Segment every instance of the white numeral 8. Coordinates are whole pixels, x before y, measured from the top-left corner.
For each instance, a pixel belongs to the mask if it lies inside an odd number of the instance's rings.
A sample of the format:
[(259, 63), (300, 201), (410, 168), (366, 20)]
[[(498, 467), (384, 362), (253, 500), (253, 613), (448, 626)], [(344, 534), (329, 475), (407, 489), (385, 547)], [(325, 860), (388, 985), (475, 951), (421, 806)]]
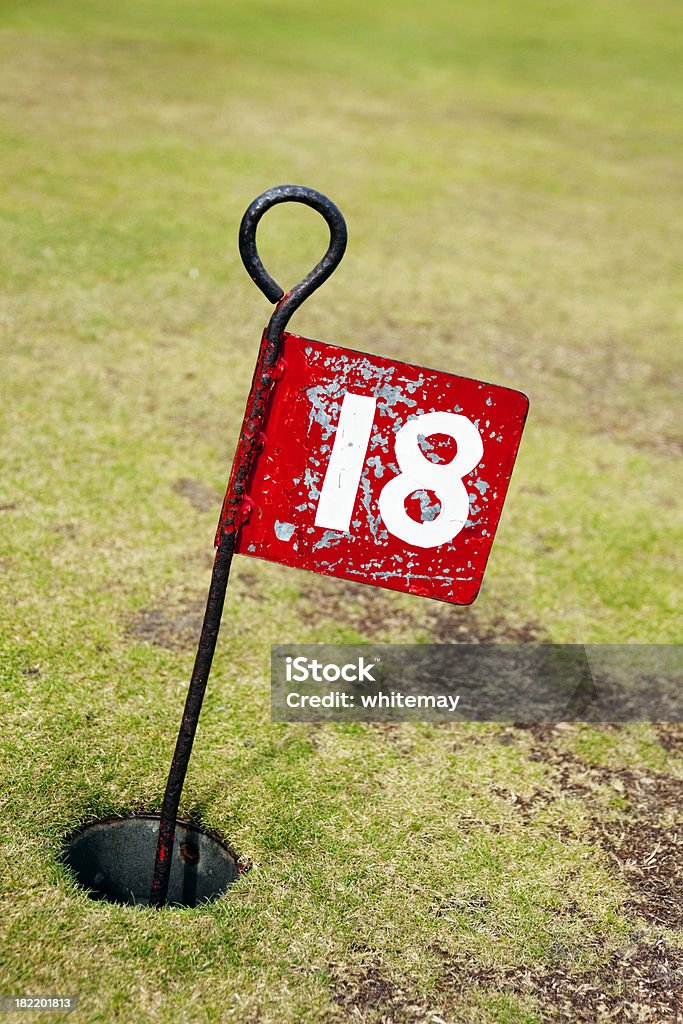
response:
[[(419, 416), (403, 425), (396, 434), (395, 453), (401, 473), (385, 485), (379, 497), (380, 513), (388, 531), (398, 538), (414, 546), (425, 548), (435, 547), (450, 541), (463, 529), (469, 514), (469, 496), (461, 479), (473, 470), (483, 455), (483, 445), (478, 429), (464, 416), (447, 412), (433, 412)], [(405, 499), (418, 489), (430, 489), (436, 494), (441, 507), (437, 516), (429, 522), (416, 522), (405, 510)], [(457, 454), (448, 464), (435, 464), (425, 457), (419, 446), (419, 438), (442, 433), (452, 437), (457, 445)]]
[[(430, 412), (410, 420), (398, 430), (395, 440), (395, 455), (401, 472), (384, 486), (379, 497), (379, 510), (388, 532), (412, 546), (430, 548), (449, 542), (463, 529), (469, 514), (469, 497), (462, 479), (475, 468), (483, 454), (483, 444), (478, 430), (467, 417), (449, 412)], [(348, 532), (353, 507), (372, 427), (376, 403), (374, 398), (347, 393), (344, 398), (334, 443), (320, 497), (315, 522), (316, 526)], [(405, 499), (414, 492), (428, 489), (435, 493), (440, 503), (440, 511), (431, 521), (417, 522), (405, 510)], [(443, 434), (453, 438), (457, 446), (456, 456), (447, 464), (435, 464), (422, 453), (419, 440), (435, 434)]]

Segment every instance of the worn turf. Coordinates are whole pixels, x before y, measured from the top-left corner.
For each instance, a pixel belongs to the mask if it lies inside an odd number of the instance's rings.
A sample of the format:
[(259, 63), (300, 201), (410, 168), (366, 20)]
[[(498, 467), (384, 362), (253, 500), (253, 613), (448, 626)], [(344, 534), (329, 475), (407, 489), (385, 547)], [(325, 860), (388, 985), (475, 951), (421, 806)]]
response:
[[(681, 825), (683, 737), (680, 727), (275, 726), (269, 721), (268, 656), (270, 642), (360, 640), (677, 642), (681, 588), (672, 568), (680, 542), (678, 397), (681, 318), (681, 15), (676, 0), (604, 0), (332, 3), (151, 0), (8, 2), (0, 5), (0, 336), (2, 347), (2, 651), (0, 995), (77, 994), (77, 1021), (122, 1021), (497, 1024), (618, 1020), (671, 1024), (681, 1019)], [(222, 833), (255, 869), (210, 909), (158, 913), (92, 903), (55, 862), (63, 835), (79, 822), (99, 815), (159, 807), (209, 575), (213, 534), (267, 305), (240, 266), (235, 233), (245, 205), (264, 188), (287, 181), (319, 187), (342, 207), (351, 230), (347, 256), (332, 280), (298, 312), (292, 326), (303, 334), (523, 389), (531, 398), (530, 418), (481, 595), (472, 608), (460, 609), (239, 559), (235, 564), (222, 634), (182, 808)], [(325, 245), (324, 225), (308, 210), (278, 208), (259, 228), (266, 266), (286, 285), (308, 271)]]

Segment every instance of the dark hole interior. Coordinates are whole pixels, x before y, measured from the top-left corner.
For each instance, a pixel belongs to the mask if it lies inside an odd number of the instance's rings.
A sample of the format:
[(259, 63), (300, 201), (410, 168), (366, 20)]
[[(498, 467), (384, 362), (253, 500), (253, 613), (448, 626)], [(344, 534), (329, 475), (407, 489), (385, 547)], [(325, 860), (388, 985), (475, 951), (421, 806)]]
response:
[[(136, 815), (124, 818), (111, 818), (88, 824), (66, 839), (61, 858), (70, 868), (78, 882), (92, 899), (130, 905), (147, 905), (157, 844), (159, 817), (154, 815)], [(189, 823), (179, 821), (177, 825), (167, 903), (174, 906), (192, 907), (219, 897), (241, 876), (237, 857), (219, 837)]]

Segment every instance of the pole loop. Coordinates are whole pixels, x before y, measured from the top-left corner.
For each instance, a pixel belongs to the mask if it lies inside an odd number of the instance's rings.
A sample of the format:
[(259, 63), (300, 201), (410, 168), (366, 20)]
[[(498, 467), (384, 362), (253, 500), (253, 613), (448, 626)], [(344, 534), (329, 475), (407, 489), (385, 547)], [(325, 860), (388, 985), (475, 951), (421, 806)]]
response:
[[(266, 335), (270, 350), (267, 355), (267, 364), (272, 366), (277, 358), (280, 338), (289, 320), (298, 307), (329, 278), (341, 261), (347, 245), (347, 228), (343, 215), (334, 203), (323, 194), (309, 187), (293, 185), (280, 185), (267, 190), (252, 202), (243, 216), (239, 231), (239, 249), (245, 268), (257, 286), (270, 301), (277, 304), (266, 329)], [(316, 266), (286, 294), (266, 270), (258, 253), (256, 241), (256, 228), (265, 211), (278, 204), (291, 201), (310, 206), (322, 215), (330, 228), (330, 242), (326, 253)]]

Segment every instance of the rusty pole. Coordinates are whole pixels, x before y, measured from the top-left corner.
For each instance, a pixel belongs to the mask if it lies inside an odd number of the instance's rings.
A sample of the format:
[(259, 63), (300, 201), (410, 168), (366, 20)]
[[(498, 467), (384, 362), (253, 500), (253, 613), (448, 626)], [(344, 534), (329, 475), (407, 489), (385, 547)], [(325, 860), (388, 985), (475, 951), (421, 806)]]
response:
[[(161, 810), (158, 842), (149, 901), (150, 906), (161, 907), (166, 901), (171, 869), (178, 809), (218, 636), (237, 532), (250, 507), (247, 490), (250, 471), (259, 448), (268, 399), (274, 383), (282, 333), (294, 312), (334, 271), (343, 257), (347, 240), (346, 224), (340, 211), (327, 197), (305, 186), (283, 185), (270, 189), (255, 199), (244, 214), (239, 231), (240, 254), (250, 276), (269, 300), (277, 304), (263, 336), (216, 538), (216, 553), (199, 643)], [(327, 252), (315, 268), (286, 295), (265, 269), (257, 251), (256, 228), (263, 214), (273, 206), (290, 200), (310, 206), (322, 215), (330, 227), (330, 242)]]

